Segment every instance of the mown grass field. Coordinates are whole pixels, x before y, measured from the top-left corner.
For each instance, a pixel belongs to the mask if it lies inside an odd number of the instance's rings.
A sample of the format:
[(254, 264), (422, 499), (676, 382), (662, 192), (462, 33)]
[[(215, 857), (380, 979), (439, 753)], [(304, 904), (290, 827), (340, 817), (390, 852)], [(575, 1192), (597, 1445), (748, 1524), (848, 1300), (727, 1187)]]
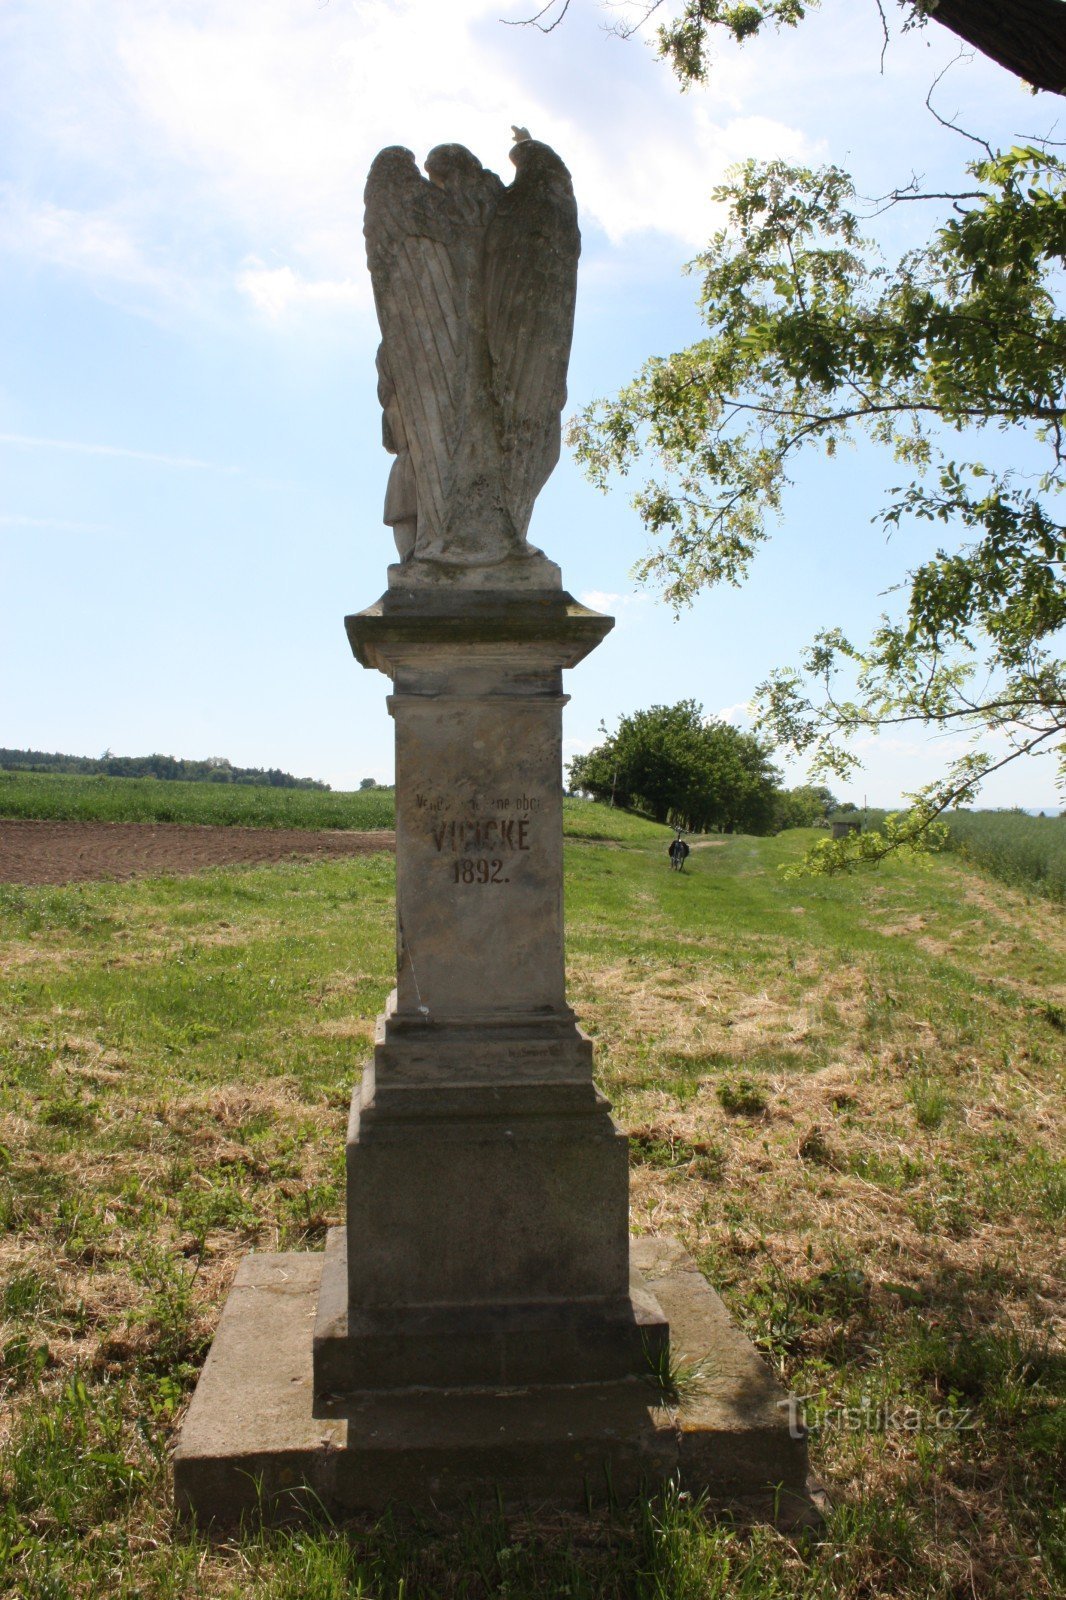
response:
[[(571, 998), (596, 1040), (598, 1074), (632, 1138), (632, 1226), (679, 1233), (792, 1391), (810, 1397), (813, 1464), (830, 1495), (825, 1527), (803, 1536), (673, 1501), (540, 1524), (498, 1518), (414, 1532), (401, 1522), (257, 1537), (215, 1546), (171, 1529), (166, 1452), (238, 1260), (247, 1249), (316, 1248), (341, 1212), (346, 1105), (392, 976), (393, 864), (389, 855), (57, 889), (0, 889), (0, 1351), (0, 1594), (46, 1600), (104, 1594), (139, 1600), (591, 1596), (646, 1600), (1054, 1596), (1066, 1578), (1066, 1529), (1057, 1479), (1066, 1459), (1060, 1260), (1064, 1205), (1062, 1074), (1066, 1048), (1066, 935), (1055, 907), (991, 885), (953, 857), (889, 863), (873, 876), (794, 883), (775, 871), (814, 837), (732, 838), (697, 848), (683, 876), (667, 870), (661, 829), (627, 840), (572, 839), (566, 850)], [(607, 813), (586, 817), (587, 831), (623, 826)]]

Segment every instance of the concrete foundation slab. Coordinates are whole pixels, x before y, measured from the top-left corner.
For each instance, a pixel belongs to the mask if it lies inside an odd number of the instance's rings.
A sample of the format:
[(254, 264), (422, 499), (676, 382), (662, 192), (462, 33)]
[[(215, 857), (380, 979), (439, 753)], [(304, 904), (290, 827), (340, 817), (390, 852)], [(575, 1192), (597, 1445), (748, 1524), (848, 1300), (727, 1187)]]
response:
[(633, 1261), (671, 1324), (674, 1352), (686, 1371), (679, 1396), (671, 1403), (641, 1380), (518, 1389), (400, 1390), (349, 1397), (344, 1418), (313, 1416), (312, 1342), (324, 1256), (320, 1254), (251, 1255), (242, 1262), (173, 1455), (178, 1513), (205, 1525), (231, 1526), (243, 1519), (289, 1520), (318, 1505), (333, 1515), (406, 1507), (443, 1510), (485, 1502), (576, 1509), (613, 1498), (621, 1501), (676, 1476), (686, 1489), (732, 1499), (777, 1490), (803, 1498), (807, 1471), (806, 1439), (791, 1437), (782, 1391), (745, 1336), (731, 1323), (721, 1302), (676, 1241), (648, 1237), (633, 1241)]

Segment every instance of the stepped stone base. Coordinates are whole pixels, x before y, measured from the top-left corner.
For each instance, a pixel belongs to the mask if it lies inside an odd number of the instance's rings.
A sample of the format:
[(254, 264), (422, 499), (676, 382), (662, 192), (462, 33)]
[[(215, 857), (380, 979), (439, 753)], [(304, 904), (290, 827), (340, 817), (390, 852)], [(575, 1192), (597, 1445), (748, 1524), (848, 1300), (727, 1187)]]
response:
[(350, 1306), (346, 1229), (330, 1230), (322, 1269), (314, 1334), (314, 1414), (342, 1415), (368, 1391), (517, 1389), (538, 1385), (554, 1389), (642, 1377), (668, 1359), (669, 1329), (665, 1315), (634, 1272), (629, 1295), (610, 1299), (432, 1306), (404, 1304), (371, 1308)]
[(645, 1293), (669, 1320), (674, 1363), (686, 1375), (676, 1404), (663, 1400), (650, 1378), (522, 1388), (400, 1389), (345, 1394), (338, 1416), (314, 1416), (312, 1346), (326, 1255), (318, 1254), (249, 1255), (239, 1270), (174, 1453), (177, 1512), (204, 1525), (232, 1526), (243, 1519), (289, 1520), (319, 1508), (335, 1516), (405, 1507), (448, 1510), (484, 1503), (577, 1510), (613, 1499), (622, 1501), (674, 1477), (687, 1490), (724, 1500), (774, 1493), (779, 1503), (806, 1506), (807, 1439), (791, 1435), (783, 1391), (686, 1253), (670, 1238), (641, 1238), (632, 1242), (632, 1259)]

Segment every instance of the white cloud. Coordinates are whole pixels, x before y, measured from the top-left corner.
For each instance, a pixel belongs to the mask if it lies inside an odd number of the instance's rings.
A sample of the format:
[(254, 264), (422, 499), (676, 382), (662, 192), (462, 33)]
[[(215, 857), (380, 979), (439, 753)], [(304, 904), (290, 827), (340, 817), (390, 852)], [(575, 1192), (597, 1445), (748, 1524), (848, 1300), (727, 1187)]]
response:
[[(17, 62), (13, 115), (28, 158), (2, 234), (3, 245), (101, 281), (172, 295), (195, 280), (218, 300), (236, 279), (245, 303), (272, 320), (313, 302), (351, 305), (369, 313), (361, 232), (361, 192), (370, 160), (386, 143), (406, 143), (420, 159), (441, 139), (463, 141), (506, 177), (511, 123), (521, 122), (559, 149), (573, 171), (583, 218), (616, 243), (642, 230), (656, 230), (693, 245), (705, 238), (714, 214), (708, 192), (730, 162), (746, 154), (798, 154), (807, 146), (785, 120), (710, 113), (727, 102), (679, 97), (669, 75), (638, 43), (627, 47), (577, 23), (549, 56), (531, 31), (500, 27), (501, 8), (521, 16), (524, 7), (495, 0), (375, 0), (323, 5), (304, 0), (146, 0), (134, 7), (113, 0), (57, 0), (47, 31), (10, 21), (7, 30)], [(39, 175), (62, 171), (71, 192), (57, 194)]]
[(336, 280), (326, 279), (312, 280), (301, 276), (288, 266), (270, 268), (254, 260), (236, 275), (236, 286), (267, 319), (275, 320), (297, 305), (352, 305), (364, 307), (372, 301), (367, 280), (348, 279)]
[(610, 612), (644, 605), (648, 603), (650, 597), (646, 594), (624, 593), (594, 589), (581, 592), (580, 599), (581, 603), (595, 610)]
[(596, 220), (615, 246), (641, 231), (652, 230), (676, 238), (689, 248), (699, 248), (724, 220), (724, 208), (712, 201), (711, 192), (733, 164), (747, 157), (811, 158), (812, 145), (801, 133), (783, 123), (762, 117), (736, 118), (724, 123), (714, 120), (702, 102), (678, 103), (686, 105), (683, 119), (674, 106), (646, 106), (639, 140), (618, 128), (605, 138), (600, 126), (590, 130), (584, 123), (569, 125), (559, 143), (571, 169), (584, 218)]
[[(574, 7), (552, 35), (500, 25), (530, 15), (528, 0), (137, 0), (53, 0), (39, 26), (32, 6), (0, 8), (9, 156), (21, 179), (0, 243), (95, 280), (202, 305), (227, 304), (236, 278), (246, 307), (273, 321), (316, 302), (349, 305), (369, 316), (361, 233), (361, 193), (370, 159), (385, 144), (403, 142), (421, 158), (442, 138), (463, 141), (506, 176), (510, 125), (520, 122), (560, 150), (573, 172), (587, 239), (595, 225), (616, 245), (648, 231), (697, 248), (720, 219), (710, 193), (731, 163), (747, 157), (818, 160), (822, 145), (805, 132), (813, 95), (880, 151), (886, 143), (867, 101), (895, 110), (900, 82), (924, 78), (941, 30), (897, 42), (876, 85), (854, 67), (879, 53), (876, 12), (819, 19), (762, 39), (756, 49), (717, 48), (709, 92), (681, 95), (670, 70), (647, 49), (654, 26), (627, 43), (611, 37), (603, 24), (638, 21), (647, 2)], [(904, 135), (924, 148), (922, 133), (894, 128), (892, 144)]]
[(183, 469), (199, 469), (230, 473), (239, 469), (220, 465), (196, 458), (171, 455), (100, 443), (72, 440), (64, 440), (13, 433), (0, 433), (0, 444), (21, 448), (55, 450), (95, 456), (124, 458)]
[(172, 276), (150, 261), (120, 217), (102, 210), (92, 211), (63, 207), (47, 201), (37, 201), (10, 183), (0, 189), (0, 250), (32, 257), (44, 263), (97, 278), (164, 291), (173, 288)]
[(716, 711), (713, 715), (717, 721), (731, 724), (737, 727), (750, 727), (752, 719), (752, 707), (750, 702), (745, 701), (728, 706)]

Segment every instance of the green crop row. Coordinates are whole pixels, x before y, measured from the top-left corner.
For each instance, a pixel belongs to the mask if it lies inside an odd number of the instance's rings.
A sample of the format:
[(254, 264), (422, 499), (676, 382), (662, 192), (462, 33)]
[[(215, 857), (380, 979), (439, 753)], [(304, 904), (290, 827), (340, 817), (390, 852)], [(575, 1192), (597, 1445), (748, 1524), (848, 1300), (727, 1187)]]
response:
[(394, 795), (391, 789), (339, 792), (147, 778), (121, 778), (4, 771), (0, 773), (0, 817), (76, 821), (173, 823), (265, 827), (372, 830), (392, 828), (394, 821)]
[[(0, 818), (71, 821), (167, 823), (291, 828), (373, 830), (393, 828), (395, 820), (395, 794), (391, 788), (343, 792), (144, 778), (117, 778), (99, 775), (77, 776), (0, 770)], [(669, 842), (672, 831), (631, 813), (569, 796), (564, 802), (564, 832), (571, 837), (620, 842)]]
[(1037, 816), (1015, 811), (957, 811), (948, 816), (949, 848), (1004, 881), (1025, 888), (1033, 888), (1055, 900), (1066, 901), (1066, 815), (1054, 817)]

